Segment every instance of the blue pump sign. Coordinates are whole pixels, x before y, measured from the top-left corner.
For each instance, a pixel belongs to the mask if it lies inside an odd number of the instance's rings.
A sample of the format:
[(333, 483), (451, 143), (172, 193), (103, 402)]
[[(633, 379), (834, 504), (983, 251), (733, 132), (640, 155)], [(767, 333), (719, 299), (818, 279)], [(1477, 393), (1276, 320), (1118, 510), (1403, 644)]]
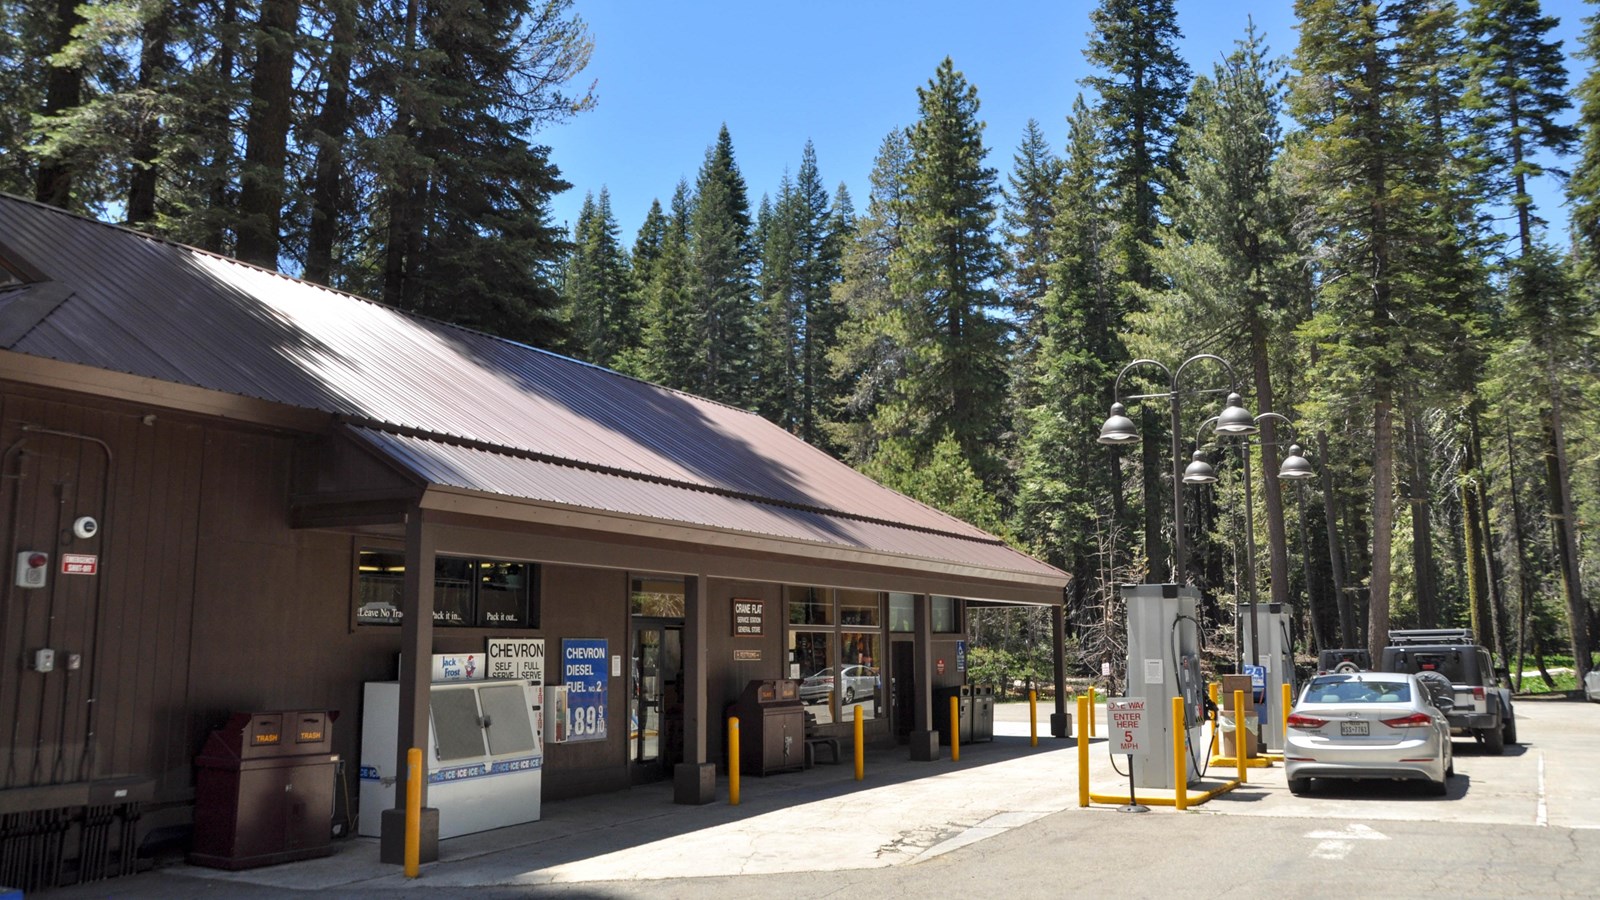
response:
[(567, 742), (604, 740), (606, 736), (608, 642), (604, 639), (564, 639), (563, 644), (563, 680), (567, 694)]

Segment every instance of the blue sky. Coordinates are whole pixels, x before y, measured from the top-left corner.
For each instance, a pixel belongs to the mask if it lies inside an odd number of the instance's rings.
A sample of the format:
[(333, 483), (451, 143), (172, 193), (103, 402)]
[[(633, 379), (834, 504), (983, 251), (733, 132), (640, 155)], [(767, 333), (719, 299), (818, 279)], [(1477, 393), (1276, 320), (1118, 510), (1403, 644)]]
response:
[[(805, 141), (812, 140), (825, 184), (846, 183), (859, 209), (865, 207), (872, 161), (885, 134), (916, 120), (916, 88), (926, 84), (946, 54), (978, 90), (989, 164), (1000, 171), (1002, 184), (1028, 118), (1035, 118), (1057, 151), (1065, 144), (1067, 114), (1090, 68), (1083, 56), (1092, 0), (963, 2), (880, 0), (781, 2), (770, 0), (577, 0), (576, 9), (589, 25), (596, 47), (581, 81), (597, 81), (598, 107), (538, 134), (573, 189), (555, 199), (555, 220), (571, 225), (586, 193), (608, 187), (625, 246), (631, 245), (652, 198), (666, 204), (680, 177), (692, 183), (708, 147), (726, 122), (754, 210), (763, 194), (775, 195), (783, 173), (797, 171)], [(1207, 73), (1234, 45), (1252, 19), (1275, 55), (1291, 55), (1298, 38), (1290, 0), (1263, 3), (1180, 0), (1181, 52), (1195, 71)], [(1580, 0), (1545, 0), (1546, 13), (1558, 16), (1574, 84), (1586, 62), (1569, 58), (1593, 6)], [(1559, 184), (1549, 178), (1534, 193), (1541, 215), (1551, 221), (1557, 243), (1564, 243), (1565, 220)]]

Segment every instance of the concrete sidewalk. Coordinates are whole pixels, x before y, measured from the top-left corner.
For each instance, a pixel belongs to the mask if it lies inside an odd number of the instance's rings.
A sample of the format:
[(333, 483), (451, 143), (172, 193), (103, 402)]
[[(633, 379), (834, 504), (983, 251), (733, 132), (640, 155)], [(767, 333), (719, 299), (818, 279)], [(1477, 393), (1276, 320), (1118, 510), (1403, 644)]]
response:
[[(128, 879), (65, 890), (55, 896), (175, 897), (310, 892), (350, 895), (422, 889), (531, 886), (588, 882), (787, 873), (892, 867), (936, 856), (1077, 805), (1077, 741), (1041, 736), (1037, 747), (1029, 747), (1027, 704), (998, 705), (994, 740), (962, 746), (960, 761), (911, 762), (902, 746), (868, 751), (865, 781), (855, 782), (848, 748), (840, 765), (821, 765), (803, 772), (742, 780), (742, 805), (728, 806), (726, 779), (719, 782), (719, 801), (700, 807), (674, 805), (670, 782), (610, 794), (544, 804), (542, 821), (441, 841), (439, 861), (423, 866), (420, 879), (407, 880), (398, 866), (380, 863), (376, 839), (354, 838), (339, 842), (332, 857), (236, 872), (181, 865)], [(1091, 747), (1091, 779), (1115, 784), (1102, 739)], [(1050, 709), (1041, 704), (1040, 719), (1047, 724)]]

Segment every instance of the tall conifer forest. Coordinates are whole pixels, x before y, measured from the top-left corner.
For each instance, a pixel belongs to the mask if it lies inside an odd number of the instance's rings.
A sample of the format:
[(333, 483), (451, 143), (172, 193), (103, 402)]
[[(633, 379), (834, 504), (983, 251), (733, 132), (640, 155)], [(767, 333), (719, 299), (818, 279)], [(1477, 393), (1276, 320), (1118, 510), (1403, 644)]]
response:
[[(1384, 646), (1389, 627), (1470, 627), (1520, 681), (1571, 665), (1582, 679), (1597, 649), (1600, 494), (1600, 14), (1585, 20), (1583, 47), (1562, 48), (1537, 0), (1296, 0), (1297, 44), (1279, 56), (1250, 28), (1220, 60), (1195, 68), (1180, 55), (1176, 0), (1101, 0), (1085, 19), (1087, 76), (1077, 97), (1048, 98), (1021, 135), (987, 133), (980, 90), (951, 58), (930, 59), (911, 122), (885, 123), (864, 195), (827, 180), (828, 147), (805, 143), (777, 184), (747, 184), (726, 125), (649, 207), (637, 234), (622, 234), (605, 185), (568, 185), (539, 137), (592, 107), (598, 94), (584, 73), (596, 40), (573, 0), (0, 0), (0, 190), (131, 227), (752, 410), (892, 487), (986, 529), (1071, 574), (1065, 615), (1075, 662), (1090, 672), (1121, 654), (1117, 584), (1178, 579), (1201, 586), (1213, 644), (1231, 648), (1235, 602), (1252, 596), (1293, 609), (1298, 650)], [(1005, 611), (973, 617), (974, 663), (995, 679), (1042, 679), (1050, 661), (1048, 617)], [(1170, 404), (1160, 394), (1179, 387), (1181, 463), (1209, 463), (1217, 482), (1183, 486), (1185, 534), (1173, 534)], [(1234, 389), (1262, 427), (1252, 439), (1218, 437), (1210, 421)], [(1143, 439), (1124, 447), (1096, 440), (1117, 398)], [(1534, 203), (1531, 178), (1562, 182), (1571, 229)], [(551, 199), (569, 189), (588, 194), (571, 231), (553, 224)], [(1311, 479), (1276, 477), (1292, 452), (1310, 461)], [(1067, 141), (1052, 147), (1037, 121), (1065, 119)], [(1566, 56), (1586, 74), (1569, 84)]]

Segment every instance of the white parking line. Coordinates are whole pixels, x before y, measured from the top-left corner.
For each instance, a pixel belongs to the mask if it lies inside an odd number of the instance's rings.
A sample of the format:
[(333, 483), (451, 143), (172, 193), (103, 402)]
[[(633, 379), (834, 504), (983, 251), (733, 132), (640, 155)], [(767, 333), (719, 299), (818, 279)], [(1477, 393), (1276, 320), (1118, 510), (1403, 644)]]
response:
[(1542, 827), (1548, 827), (1548, 813), (1546, 797), (1545, 774), (1545, 758), (1542, 749), (1538, 756), (1537, 779), (1537, 792), (1536, 825)]

